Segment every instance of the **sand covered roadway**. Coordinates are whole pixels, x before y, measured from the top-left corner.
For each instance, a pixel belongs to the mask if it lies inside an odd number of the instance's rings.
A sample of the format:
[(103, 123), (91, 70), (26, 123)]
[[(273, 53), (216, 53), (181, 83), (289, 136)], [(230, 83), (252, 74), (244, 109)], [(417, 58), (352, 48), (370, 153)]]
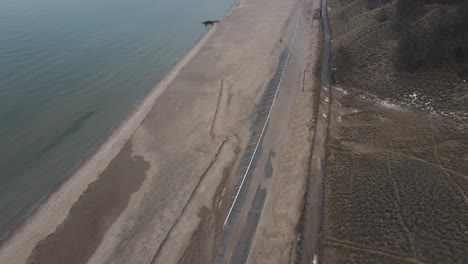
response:
[(205, 208), (209, 210), (221, 204), (212, 199), (221, 193), (220, 184), (225, 182), (240, 151), (244, 146), (250, 124), (250, 114), (273, 72), (283, 44), (279, 41), (295, 2), (279, 0), (247, 0), (238, 2), (227, 17), (212, 29), (208, 35), (148, 97), (109, 139), (100, 150), (55, 193), (38, 210), (0, 249), (0, 259), (2, 263), (156, 263), (159, 255), (164, 253), (165, 263), (177, 262), (190, 242), (190, 238), (200, 222)]
[[(244, 168), (248, 165), (247, 161), (239, 163), (240, 177), (245, 176), (242, 187), (234, 194), (237, 199), (229, 218), (225, 222), (222, 237), (217, 247), (216, 257), (212, 263), (294, 263), (296, 252), (296, 233), (304, 196), (313, 135), (314, 113), (314, 106), (318, 88), (316, 74), (318, 65), (320, 40), (319, 33), (320, 21), (312, 19), (313, 10), (319, 7), (320, 1), (299, 1), (291, 15), (282, 41), (288, 43), (279, 59), (277, 71), (273, 77), (257, 109), (256, 121), (266, 115), (270, 117), (264, 128), (260, 127), (257, 132), (253, 129), (251, 141), (256, 142), (261, 129), (263, 136), (260, 140), (248, 173), (244, 175)], [(263, 110), (276, 90), (276, 99), (270, 112)], [(184, 263), (210, 263), (209, 260), (194, 262), (192, 257)], [(210, 241), (197, 239), (193, 244), (210, 244)], [(241, 158), (246, 160), (251, 154), (247, 148)], [(198, 247), (197, 250), (207, 250), (207, 247)]]

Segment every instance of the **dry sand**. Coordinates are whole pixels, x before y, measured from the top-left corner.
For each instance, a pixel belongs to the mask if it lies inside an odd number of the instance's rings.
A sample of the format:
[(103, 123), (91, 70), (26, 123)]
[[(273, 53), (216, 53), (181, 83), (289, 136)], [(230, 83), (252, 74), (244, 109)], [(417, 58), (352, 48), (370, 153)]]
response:
[[(309, 165), (314, 134), (315, 114), (320, 85), (320, 80), (318, 75), (321, 40), (320, 30), (321, 25), (319, 20), (312, 20), (313, 11), (320, 7), (320, 0), (311, 0), (304, 3), (303, 8), (299, 9), (302, 17), (299, 24), (295, 45), (285, 78), (286, 82), (279, 99), (278, 110), (272, 114), (277, 117), (269, 126), (271, 131), (265, 139), (264, 148), (272, 147), (276, 154), (272, 162), (272, 174), (271, 179), (265, 179), (262, 185), (268, 189), (268, 194), (257, 231), (247, 263), (295, 263), (297, 241), (297, 230), (303, 204), (306, 181), (309, 174)], [(293, 79), (291, 75), (301, 75)]]
[(158, 98), (175, 78), (180, 71), (198, 52), (214, 32), (215, 26), (204, 36), (152, 91), (130, 115), (121, 124), (103, 144), (97, 152), (53, 194), (36, 211), (12, 236), (8, 241), (4, 243), (0, 249), (0, 260), (4, 263), (24, 263), (36, 244), (49, 235), (64, 221), (73, 205), (85, 191), (91, 183), (95, 182), (112, 160), (116, 157), (150, 111)]
[[(318, 58), (317, 54), (320, 42), (317, 36), (319, 23), (311, 20), (312, 12), (318, 5), (320, 1), (304, 1), (297, 4), (291, 13), (282, 38), (283, 43), (290, 43), (292, 48), (289, 59), (269, 121), (253, 162), (251, 172), (247, 175), (237, 205), (241, 205), (235, 209), (227, 228), (222, 229), (229, 206), (223, 209), (223, 203), (232, 202), (231, 196), (235, 195), (237, 184), (243, 179), (245, 162), (237, 162), (233, 168), (239, 168), (241, 173), (231, 177), (214, 201), (214, 206), (203, 211), (203, 219), (192, 238), (192, 242), (184, 254), (183, 263), (293, 263), (297, 224), (301, 211), (311, 146), (314, 110), (315, 94), (319, 87), (314, 84), (316, 62)], [(245, 158), (244, 153), (250, 153), (247, 148), (239, 154), (241, 161)], [(270, 93), (268, 88), (265, 92), (266, 99)], [(260, 131), (252, 132), (254, 138)], [(260, 104), (260, 109), (264, 108), (264, 104)], [(258, 127), (263, 129), (263, 122)], [(166, 259), (161, 255), (160, 261)]]
[(213, 200), (236, 160), (238, 150), (244, 143), (250, 123), (249, 114), (271, 74), (276, 62), (281, 34), (294, 2), (278, 0), (248, 0), (238, 2), (227, 18), (209, 32), (202, 40), (153, 91), (141, 105), (113, 134), (97, 153), (56, 192), (38, 210), (0, 249), (0, 263), (78, 263), (86, 262), (93, 263), (152, 263), (162, 256), (165, 263), (178, 262), (203, 216), (203, 209), (220, 205)]

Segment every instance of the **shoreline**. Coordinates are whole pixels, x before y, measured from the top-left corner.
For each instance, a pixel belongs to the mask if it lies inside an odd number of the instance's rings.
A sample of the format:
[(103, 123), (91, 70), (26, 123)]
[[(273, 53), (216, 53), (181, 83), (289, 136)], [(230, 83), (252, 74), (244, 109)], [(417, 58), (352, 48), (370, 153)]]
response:
[[(34, 162), (40, 166), (22, 166), (25, 167), (33, 167), (29, 176), (44, 175), (44, 179), (38, 182), (37, 184), (25, 181), (26, 186), (32, 186), (31, 193), (23, 197), (20, 193), (29, 193), (21, 188), (13, 187), (11, 190), (12, 195), (8, 194), (7, 197), (12, 197), (19, 200), (12, 200), (7, 205), (5, 213), (2, 219), (3, 225), (0, 229), (0, 248), (7, 244), (13, 235), (27, 223), (29, 218), (35, 215), (42, 205), (50, 199), (50, 196), (59, 191), (65, 183), (79, 171), (88, 161), (94, 157), (99, 150), (105, 145), (109, 138), (113, 136), (134, 114), (140, 108), (144, 101), (153, 91), (181, 62), (192, 50), (210, 31), (210, 27), (206, 28), (199, 24), (194, 22), (189, 24), (201, 27), (190, 31), (183, 36), (190, 36), (190, 38), (183, 38), (188, 40), (182, 45), (178, 45), (175, 53), (171, 56), (165, 56), (170, 59), (165, 63), (160, 65), (167, 65), (162, 67), (158, 64), (156, 72), (154, 66), (144, 67), (151, 70), (144, 76), (153, 76), (153, 81), (145, 82), (146, 88), (138, 90), (132, 101), (128, 100), (124, 111), (117, 115), (114, 113), (110, 115), (113, 119), (113, 122), (105, 122), (96, 127), (102, 128), (99, 133), (93, 130), (95, 125), (87, 124), (84, 126), (93, 128), (84, 133), (91, 131), (89, 138), (85, 137), (85, 140), (80, 141), (79, 146), (86, 146), (81, 148), (78, 153), (74, 147), (65, 148), (60, 146), (60, 151), (64, 150), (65, 154), (75, 153), (66, 158), (65, 162), (55, 160), (53, 154), (48, 159), (40, 158), (46, 162)], [(232, 0), (223, 3), (222, 8), (217, 8), (215, 12), (208, 13), (211, 15), (195, 15), (195, 19), (199, 18), (201, 23), (202, 18), (211, 18), (222, 19), (228, 15), (237, 2), (237, 0)], [(67, 128), (68, 122), (73, 120), (74, 116), (66, 116), (60, 120), (63, 124), (58, 125), (57, 129)], [(18, 156), (18, 162), (26, 158), (33, 161), (43, 154), (41, 154), (31, 157), (22, 155)], [(78, 135), (83, 135), (82, 131), (76, 130), (72, 132), (73, 136)], [(97, 113), (107, 108), (98, 107)], [(106, 80), (105, 84), (100, 86), (105, 88), (109, 82)], [(67, 147), (68, 138), (63, 146)], [(9, 144), (14, 141), (9, 140), (5, 142)], [(161, 50), (157, 44), (156, 50)], [(38, 134), (33, 132), (33, 134), (41, 135), (42, 131)], [(13, 178), (12, 184), (17, 180)], [(138, 51), (135, 56), (140, 56)], [(43, 143), (41, 139), (36, 141)], [(6, 165), (7, 169), (12, 165)], [(115, 77), (104, 77), (111, 79)], [(111, 119), (103, 117), (108, 121)], [(126, 63), (119, 63), (126, 66)], [(132, 67), (133, 70), (139, 67)], [(28, 145), (28, 148), (35, 148)], [(50, 138), (50, 133), (46, 134)], [(8, 169), (5, 173), (9, 174)], [(114, 82), (108, 85), (114, 85)], [(16, 145), (14, 149), (16, 154)], [(13, 175), (18, 172), (14, 171)], [(24, 186), (22, 182), (20, 186)], [(75, 140), (75, 137), (70, 140)], [(155, 56), (148, 56), (151, 58)], [(54, 155), (61, 155), (59, 153)], [(93, 84), (94, 82), (88, 82)], [(94, 117), (90, 119), (94, 120)], [(42, 166), (44, 164), (48, 166)], [(30, 129), (27, 130), (35, 131)]]
[[(69, 211), (72, 207), (80, 198), (81, 194), (85, 192), (89, 185), (97, 180), (106, 167), (119, 152), (135, 132), (148, 114), (159, 97), (173, 81), (179, 73), (194, 56), (198, 53), (201, 48), (216, 30), (217, 25), (214, 25), (198, 38), (194, 42), (193, 46), (185, 51), (181, 56), (170, 68), (161, 80), (152, 88), (138, 100), (127, 115), (123, 117), (121, 121), (114, 126), (104, 135), (95, 149), (89, 151), (83, 159), (79, 161), (70, 170), (67, 177), (51, 191), (29, 208), (25, 214), (20, 217), (17, 222), (7, 228), (12, 230), (4, 234), (0, 238), (0, 259), (7, 247), (12, 248), (27, 233), (34, 233), (34, 239), (28, 240), (28, 245), (32, 251), (35, 245), (40, 242), (39, 236), (46, 237), (47, 235), (42, 236), (36, 233), (53, 233), (56, 228), (64, 221)], [(42, 225), (33, 222), (47, 223), (46, 226), (49, 231), (39, 232), (35, 229), (36, 225)], [(238, 4), (240, 0), (235, 0), (223, 18), (227, 17), (234, 7)], [(60, 206), (61, 215), (55, 209), (52, 217), (48, 216), (48, 212), (52, 209)], [(78, 195), (65, 194), (73, 188), (73, 193)], [(50, 220), (55, 220), (53, 224), (50, 224)], [(56, 200), (63, 200), (58, 202)]]
[(224, 210), (219, 200), (224, 201), (227, 189), (231, 183), (232, 166), (237, 160), (239, 151), (245, 144), (251, 128), (251, 113), (277, 65), (284, 25), (289, 19), (294, 2), (259, 0), (238, 1), (234, 2), (219, 24), (209, 30), (200, 40), (148, 94), (122, 122), (96, 153), (55, 192), (37, 210), (0, 250), (0, 259), (7, 260), (5, 264), (22, 263), (121, 263), (143, 263), (158, 262), (160, 257), (167, 259), (179, 259), (191, 243), (194, 232), (198, 233), (198, 225), (204, 222), (206, 210)]

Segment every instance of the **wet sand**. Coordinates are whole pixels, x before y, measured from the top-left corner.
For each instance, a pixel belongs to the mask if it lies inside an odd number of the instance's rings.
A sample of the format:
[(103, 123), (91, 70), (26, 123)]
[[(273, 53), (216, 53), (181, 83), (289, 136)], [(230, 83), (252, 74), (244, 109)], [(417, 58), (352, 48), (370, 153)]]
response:
[(132, 156), (132, 148), (130, 143), (126, 143), (119, 154), (113, 159), (109, 165), (100, 176), (98, 180), (89, 185), (88, 189), (82, 194), (77, 202), (73, 206), (64, 222), (59, 226), (55, 232), (40, 242), (36, 247), (28, 259), (28, 263), (43, 263), (54, 264), (67, 263), (71, 264), (76, 263), (83, 263), (90, 257), (101, 241), (104, 233), (126, 207), (130, 198), (131, 194), (139, 189), (146, 175), (149, 165), (141, 156)]
[(0, 260), (4, 263), (24, 263), (36, 245), (43, 239), (50, 235), (61, 225), (68, 215), (69, 211), (87, 189), (89, 185), (96, 181), (101, 173), (118, 154), (148, 114), (159, 97), (176, 77), (181, 70), (198, 52), (214, 32), (215, 27), (206, 32), (207, 33), (187, 54), (149, 94), (133, 112), (115, 130), (92, 157), (79, 169), (54, 193), (14, 232), (10, 238), (1, 245), (0, 250)]
[(206, 36), (113, 134), (97, 153), (56, 192), (37, 211), (0, 249), (0, 259), (2, 263), (65, 263), (105, 263), (147, 263), (158, 262), (158, 254), (164, 257), (165, 263), (178, 262), (203, 216), (203, 209), (218, 206), (214, 199), (220, 195), (220, 188), (237, 158), (238, 149), (245, 143), (251, 121), (249, 116), (276, 65), (282, 31), (294, 2), (257, 0), (238, 1), (227, 18), (209, 32)]

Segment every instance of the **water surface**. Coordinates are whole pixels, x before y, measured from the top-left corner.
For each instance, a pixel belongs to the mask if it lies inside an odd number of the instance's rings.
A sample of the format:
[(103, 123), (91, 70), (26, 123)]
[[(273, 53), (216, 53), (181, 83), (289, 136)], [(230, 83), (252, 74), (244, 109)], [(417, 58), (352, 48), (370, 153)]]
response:
[(32, 0), (0, 0), (0, 242), (14, 225), (69, 176), (72, 169), (99, 145), (112, 128), (116, 126), (182, 56), (207, 30), (199, 23), (206, 19), (220, 18), (226, 13), (234, 0)]

